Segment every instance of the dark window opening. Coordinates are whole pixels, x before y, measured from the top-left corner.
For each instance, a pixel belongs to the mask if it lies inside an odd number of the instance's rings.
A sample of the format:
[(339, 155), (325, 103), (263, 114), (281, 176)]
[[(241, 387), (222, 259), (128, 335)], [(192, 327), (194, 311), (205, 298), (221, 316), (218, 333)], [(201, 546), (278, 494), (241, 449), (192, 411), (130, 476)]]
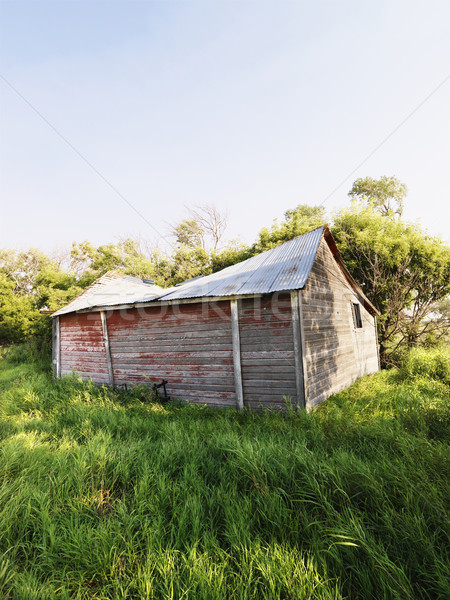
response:
[(361, 315), (360, 304), (358, 303), (352, 303), (352, 311), (354, 324), (355, 328), (362, 328), (362, 319)]

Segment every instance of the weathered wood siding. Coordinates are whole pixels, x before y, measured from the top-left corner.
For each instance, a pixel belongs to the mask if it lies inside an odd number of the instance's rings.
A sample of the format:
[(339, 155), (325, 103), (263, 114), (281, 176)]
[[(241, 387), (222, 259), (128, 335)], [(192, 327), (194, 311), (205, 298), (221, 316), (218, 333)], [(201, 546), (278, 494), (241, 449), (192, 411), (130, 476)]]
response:
[[(237, 406), (236, 383), (233, 365), (233, 344), (230, 300), (220, 302), (194, 303), (112, 311), (106, 314), (106, 323), (112, 366), (114, 385), (160, 382), (163, 378), (168, 380), (168, 392), (171, 397), (218, 406)], [(237, 304), (239, 335), (239, 348), (244, 406), (258, 409), (284, 406), (283, 397), (290, 397), (294, 403), (297, 394), (291, 309), (289, 294), (252, 299), (239, 300)], [(61, 339), (62, 375), (76, 371), (85, 378), (90, 378), (97, 383), (108, 383), (108, 364), (100, 312), (61, 316)]]
[(267, 297), (239, 300), (239, 323), (240, 333), (242, 378), (245, 406), (253, 409), (270, 408), (278, 408), (284, 405), (283, 397), (289, 397), (294, 404), (297, 396), (292, 320), (290, 294), (274, 294)]
[(236, 406), (236, 400), (233, 365), (231, 317), (230, 302), (200, 303), (170, 305), (115, 311), (106, 316), (115, 385), (158, 382), (163, 378), (168, 380), (167, 391), (172, 398), (181, 398), (187, 401), (224, 406)]
[[(64, 315), (60, 317), (60, 374), (75, 372), (98, 383), (130, 384), (159, 382), (163, 379), (169, 380), (167, 391), (171, 397), (218, 406), (244, 406), (254, 409), (283, 407), (285, 397), (301, 406), (306, 398), (306, 406), (310, 407), (352, 383), (358, 377), (378, 370), (377, 340), (374, 317), (360, 304), (363, 328), (356, 328), (353, 321), (352, 303), (359, 303), (358, 298), (336, 263), (326, 242), (323, 238), (304, 290), (292, 293), (295, 315), (292, 309), (290, 292), (277, 293), (257, 298), (229, 299), (213, 302), (194, 302), (154, 305), (138, 308), (111, 310), (104, 313), (103, 326), (100, 312)], [(303, 393), (303, 370), (306, 374), (305, 397)]]
[(352, 302), (359, 303), (358, 298), (336, 263), (326, 242), (322, 239), (306, 285), (302, 293), (303, 322), (307, 377), (307, 402), (311, 407), (330, 395), (346, 387), (361, 376), (378, 370), (378, 360), (375, 318), (360, 304), (363, 328), (355, 328), (352, 313)]
[(65, 375), (75, 371), (85, 378), (89, 378), (98, 383), (108, 383), (108, 371), (100, 313), (72, 314), (59, 316), (60, 324), (60, 374)]

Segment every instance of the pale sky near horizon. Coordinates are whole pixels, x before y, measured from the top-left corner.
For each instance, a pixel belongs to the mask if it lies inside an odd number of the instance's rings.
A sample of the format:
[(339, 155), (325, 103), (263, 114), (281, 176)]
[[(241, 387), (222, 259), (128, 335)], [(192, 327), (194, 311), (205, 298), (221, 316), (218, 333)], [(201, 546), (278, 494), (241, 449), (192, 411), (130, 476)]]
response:
[(96, 245), (131, 236), (159, 242), (164, 248), (171, 224), (185, 217), (185, 206), (212, 203), (229, 214), (227, 237), (253, 242), (259, 230), (298, 204), (324, 204), (328, 212), (349, 204), (347, 193), (356, 177), (394, 175), (409, 186), (404, 218), (419, 222), (428, 231), (450, 240), (450, 196), (447, 184), (450, 167), (450, 3), (446, 1), (409, 1), (179, 0), (58, 0), (0, 0), (0, 247), (39, 247), (46, 251), (69, 248), (72, 242), (87, 240)]

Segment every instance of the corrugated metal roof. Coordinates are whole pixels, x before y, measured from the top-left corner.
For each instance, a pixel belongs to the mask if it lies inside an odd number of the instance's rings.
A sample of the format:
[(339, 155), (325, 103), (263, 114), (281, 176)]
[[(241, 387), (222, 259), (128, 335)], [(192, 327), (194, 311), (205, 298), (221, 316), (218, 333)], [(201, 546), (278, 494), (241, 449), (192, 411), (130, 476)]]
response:
[(186, 299), (198, 297), (225, 296), (253, 294), (262, 294), (291, 289), (301, 289), (305, 284), (314, 261), (324, 228), (321, 227), (265, 252), (196, 281), (188, 282), (171, 292), (160, 296), (158, 301)]
[(53, 316), (58, 316), (64, 314), (101, 306), (112, 306), (124, 304), (131, 304), (153, 300), (167, 292), (158, 286), (143, 282), (140, 278), (124, 275), (120, 273), (112, 271), (107, 273), (96, 281), (81, 294), (63, 308), (53, 313)]
[(216, 297), (240, 295), (265, 294), (279, 291), (300, 289), (304, 287), (315, 258), (318, 247), (325, 228), (321, 227), (260, 254), (208, 276), (195, 278), (175, 287), (165, 289), (144, 282), (140, 278), (128, 276), (115, 272), (109, 272), (94, 283), (79, 296), (67, 305), (53, 314), (55, 316), (92, 308), (135, 304), (160, 301), (207, 297)]

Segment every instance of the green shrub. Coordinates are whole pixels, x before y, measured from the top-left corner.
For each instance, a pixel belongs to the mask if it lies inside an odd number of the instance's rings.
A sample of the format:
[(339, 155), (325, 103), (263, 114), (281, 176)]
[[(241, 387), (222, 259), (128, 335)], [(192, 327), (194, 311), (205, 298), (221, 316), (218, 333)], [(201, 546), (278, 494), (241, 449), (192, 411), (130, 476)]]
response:
[(20, 344), (15, 344), (1, 347), (1, 356), (6, 359), (11, 364), (19, 364), (24, 363), (30, 360), (29, 351), (28, 353), (27, 344), (24, 343)]
[(1, 354), (9, 363), (18, 365), (19, 364), (32, 363), (39, 369), (45, 372), (51, 372), (52, 366), (51, 361), (52, 349), (50, 341), (45, 341), (37, 337), (33, 337), (26, 342), (3, 347), (1, 350)]
[(413, 348), (406, 357), (404, 366), (402, 371), (404, 377), (409, 377), (413, 378), (422, 377), (426, 377), (441, 381), (450, 386), (450, 347), (446, 346), (439, 346), (434, 348)]

